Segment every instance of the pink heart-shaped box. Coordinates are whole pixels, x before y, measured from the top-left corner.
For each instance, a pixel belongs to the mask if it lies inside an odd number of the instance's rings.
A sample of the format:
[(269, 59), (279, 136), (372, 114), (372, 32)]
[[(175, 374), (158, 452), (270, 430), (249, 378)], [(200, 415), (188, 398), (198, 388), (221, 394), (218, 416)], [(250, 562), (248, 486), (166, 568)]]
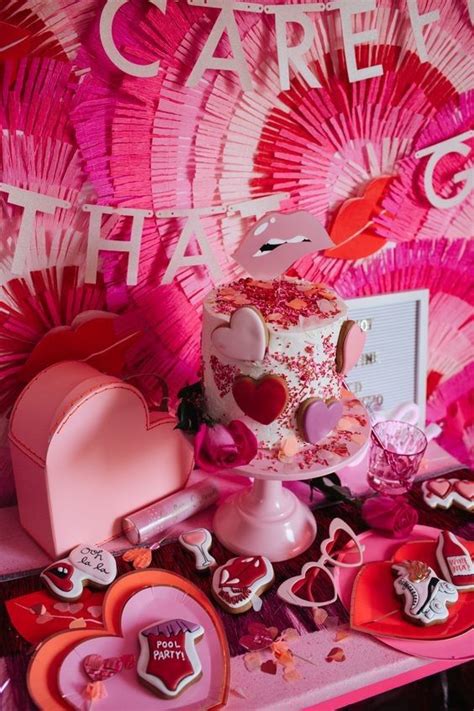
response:
[(83, 363), (68, 361), (50, 366), (34, 378), (19, 396), (11, 417), (9, 435), (21, 523), (34, 539), (53, 557), (61, 555), (85, 540), (96, 543), (107, 540), (121, 533), (121, 517), (183, 487), (186, 483), (193, 465), (192, 448), (180, 431), (175, 429), (176, 419), (165, 413), (150, 412), (143, 396), (136, 388), (112, 376), (108, 376)]

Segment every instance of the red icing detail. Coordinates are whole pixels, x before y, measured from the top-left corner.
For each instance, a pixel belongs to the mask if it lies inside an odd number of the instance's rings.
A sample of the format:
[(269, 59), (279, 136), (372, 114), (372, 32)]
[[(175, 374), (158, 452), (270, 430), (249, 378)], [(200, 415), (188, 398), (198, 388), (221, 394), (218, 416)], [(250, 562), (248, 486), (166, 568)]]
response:
[(147, 635), (149, 658), (146, 673), (160, 679), (169, 690), (174, 692), (181, 681), (195, 674), (195, 670), (186, 652), (185, 643), (187, 632), (181, 632), (170, 636), (162, 634), (158, 635), (152, 634)]
[(451, 490), (451, 482), (444, 480), (432, 480), (427, 482), (427, 487), (428, 491), (440, 498), (444, 498)]
[[(222, 568), (221, 575), (221, 579), (219, 583), (220, 588), (230, 587), (236, 591), (242, 588), (249, 588), (255, 584), (259, 579), (264, 577), (268, 571), (265, 560), (260, 556), (252, 557), (238, 557)], [(228, 575), (224, 575), (224, 582), (221, 581), (225, 570)], [(239, 581), (231, 584), (228, 581)]]
[(322, 284), (317, 284), (280, 279), (269, 281), (262, 281), (246, 278), (237, 281), (218, 289), (213, 299), (212, 305), (217, 313), (231, 314), (237, 309), (248, 304), (258, 308), (267, 323), (277, 325), (283, 328), (289, 328), (299, 324), (302, 318), (316, 317), (320, 320), (329, 320), (339, 315), (341, 311), (335, 294)]
[(469, 586), (474, 585), (474, 575), (472, 561), (471, 557), (468, 551), (462, 544), (460, 540), (452, 532), (444, 531), (439, 535), (442, 542), (441, 553), (448, 567), (450, 574), (450, 582), (457, 586)]
[(88, 677), (93, 681), (103, 681), (122, 671), (124, 663), (121, 657), (112, 657), (104, 659), (101, 655), (95, 654), (90, 654), (83, 659), (83, 668)]
[(245, 376), (239, 376), (234, 382), (232, 389), (233, 394), (236, 401), (241, 410), (247, 415), (261, 424), (269, 424), (275, 420), (284, 410), (288, 401), (288, 390), (286, 384), (282, 379), (275, 376), (264, 376), (258, 380)]
[(210, 363), (213, 374), (214, 381), (221, 397), (223, 397), (229, 393), (232, 389), (233, 382), (239, 371), (236, 367), (222, 364), (214, 354), (210, 358)]
[(43, 571), (43, 574), (55, 587), (64, 592), (69, 592), (73, 589), (73, 584), (71, 580), (74, 571), (74, 567), (70, 564), (64, 561), (62, 561), (53, 564)]

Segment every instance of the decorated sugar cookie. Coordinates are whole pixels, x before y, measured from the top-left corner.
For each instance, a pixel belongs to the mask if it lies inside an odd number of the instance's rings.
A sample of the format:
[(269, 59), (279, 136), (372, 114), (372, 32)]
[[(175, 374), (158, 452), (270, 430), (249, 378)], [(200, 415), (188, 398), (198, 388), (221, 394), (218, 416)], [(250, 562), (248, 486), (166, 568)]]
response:
[(309, 398), (302, 403), (298, 409), (296, 418), (299, 431), (303, 439), (310, 444), (317, 444), (336, 427), (343, 414), (343, 402), (334, 400), (327, 402), (314, 398)]
[(288, 387), (284, 377), (269, 374), (262, 377), (257, 380), (247, 376), (238, 376), (234, 381), (232, 388), (235, 401), (244, 414), (262, 424), (269, 424), (278, 418), (285, 408), (288, 402)]
[(469, 552), (458, 537), (454, 533), (445, 530), (439, 534), (436, 555), (438, 563), (444, 577), (460, 591), (470, 591), (474, 590), (474, 564), (471, 556)]
[(265, 357), (269, 336), (265, 321), (261, 313), (257, 308), (249, 306), (243, 306), (232, 313), (229, 325), (218, 326), (212, 333), (211, 338), (212, 343), (219, 352), (227, 358), (239, 361), (262, 361)]
[(206, 529), (201, 528), (187, 531), (180, 535), (178, 539), (180, 544), (194, 555), (196, 570), (200, 572), (209, 570), (217, 566), (217, 562), (211, 554), (210, 549), (212, 542), (212, 534)]
[(400, 564), (393, 564), (392, 569), (397, 576), (394, 582), (395, 592), (404, 598), (403, 612), (410, 621), (426, 626), (445, 622), (449, 616), (448, 606), (458, 601), (458, 593), (455, 587), (450, 583), (437, 577), (432, 568), (422, 561), (406, 561)]
[(253, 607), (257, 611), (261, 609), (262, 603), (260, 596), (274, 583), (274, 573), (272, 564), (268, 559), (262, 556), (240, 556), (230, 560), (224, 565), (217, 568), (214, 573), (212, 581), (212, 592), (215, 598), (226, 611), (235, 614), (243, 613)]
[(339, 335), (336, 352), (336, 371), (345, 376), (356, 364), (363, 350), (365, 343), (366, 335), (355, 321), (347, 320), (342, 325)]
[(137, 665), (137, 671), (139, 679), (161, 697), (168, 699), (176, 698), (201, 677), (202, 666), (196, 646), (197, 642), (204, 636), (204, 629), (200, 624), (180, 619), (172, 619), (146, 627), (139, 632), (140, 653)]
[(77, 600), (81, 595), (84, 587), (89, 585), (94, 587), (103, 588), (107, 587), (115, 580), (117, 573), (117, 568), (114, 556), (106, 550), (93, 546), (82, 544), (71, 551), (70, 555), (47, 567), (40, 575), (41, 580), (56, 597), (66, 601)]
[(451, 478), (447, 479), (443, 478), (438, 478), (425, 481), (422, 484), (422, 492), (425, 503), (431, 508), (437, 508), (448, 509), (453, 505), (466, 511), (474, 511), (474, 481)]

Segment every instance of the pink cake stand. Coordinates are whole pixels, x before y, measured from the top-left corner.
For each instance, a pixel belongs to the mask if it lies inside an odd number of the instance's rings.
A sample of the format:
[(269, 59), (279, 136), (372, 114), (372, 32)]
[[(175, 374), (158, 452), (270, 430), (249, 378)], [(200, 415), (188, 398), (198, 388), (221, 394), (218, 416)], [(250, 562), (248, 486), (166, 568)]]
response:
[(260, 449), (256, 459), (249, 464), (234, 470), (230, 473), (253, 478), (253, 484), (249, 488), (230, 497), (218, 508), (214, 520), (213, 529), (221, 543), (235, 553), (249, 555), (262, 555), (274, 562), (283, 561), (297, 556), (309, 547), (315, 539), (317, 527), (314, 515), (291, 491), (283, 486), (283, 482), (310, 479), (324, 476), (342, 469), (355, 461), (368, 441), (370, 430), (369, 417), (363, 405), (351, 395), (344, 402), (343, 415), (336, 428), (317, 445), (306, 447), (289, 461), (280, 461), (275, 453)]

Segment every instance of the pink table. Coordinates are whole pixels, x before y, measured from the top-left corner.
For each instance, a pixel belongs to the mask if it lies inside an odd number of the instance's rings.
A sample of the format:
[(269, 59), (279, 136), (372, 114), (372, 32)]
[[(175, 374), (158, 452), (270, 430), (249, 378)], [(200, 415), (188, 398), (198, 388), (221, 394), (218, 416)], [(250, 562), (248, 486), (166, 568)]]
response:
[[(258, 671), (250, 673), (245, 667), (243, 655), (231, 658), (231, 693), (227, 707), (231, 711), (235, 709), (259, 709), (278, 710), (314, 708), (320, 711), (339, 708), (455, 666), (461, 662), (455, 661), (436, 661), (411, 657), (384, 645), (368, 636), (352, 631), (340, 644), (334, 640), (335, 630), (324, 629), (311, 633), (305, 633), (291, 645), (293, 652), (308, 661), (298, 661), (298, 669), (304, 678), (295, 683), (286, 683), (280, 674), (273, 676)], [(16, 577), (18, 570), (26, 571), (40, 568), (49, 562), (48, 558), (19, 526), (16, 508), (0, 509), (0, 528), (3, 540), (0, 549), (0, 577)], [(430, 447), (430, 457), (425, 463), (421, 476), (431, 476), (457, 468), (460, 464), (433, 443)], [(219, 477), (223, 498), (242, 489), (246, 482), (239, 477)], [(174, 533), (201, 525), (210, 525), (213, 511), (207, 511), (182, 524)], [(352, 489), (362, 492), (365, 487), (365, 473), (363, 465), (359, 471), (345, 472), (342, 478), (349, 477)], [(347, 658), (344, 663), (326, 663), (325, 658), (331, 648), (341, 645)], [(0, 699), (1, 711), (19, 711), (7, 701), (9, 696), (7, 685)], [(308, 496), (308, 486), (294, 482), (291, 487), (303, 498)], [(113, 551), (129, 547), (125, 539), (118, 539), (109, 546)], [(203, 474), (194, 472), (193, 481), (202, 478)], [(0, 690), (5, 681), (4, 674), (0, 672)], [(258, 707), (254, 702), (258, 697)]]

